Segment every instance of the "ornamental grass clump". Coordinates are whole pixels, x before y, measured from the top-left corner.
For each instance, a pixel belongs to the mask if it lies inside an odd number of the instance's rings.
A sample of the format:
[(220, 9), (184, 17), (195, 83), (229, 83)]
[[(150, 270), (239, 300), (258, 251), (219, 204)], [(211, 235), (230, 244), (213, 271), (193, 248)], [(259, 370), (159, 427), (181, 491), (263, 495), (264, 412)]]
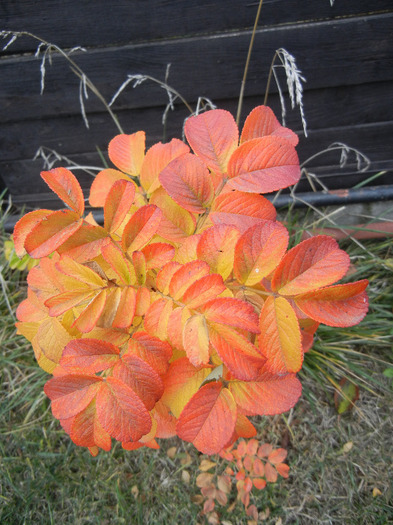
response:
[(157, 439), (177, 436), (206, 454), (220, 453), (240, 438), (252, 438), (257, 432), (248, 416), (283, 414), (295, 405), (301, 394), (301, 384), (297, 376), (319, 323), (340, 327), (356, 325), (367, 313), (366, 279), (347, 284), (337, 284), (349, 270), (349, 257), (330, 236), (318, 235), (288, 249), (289, 235), (284, 225), (277, 221), (274, 205), (262, 195), (296, 184), (301, 175), (296, 148), (298, 137), (290, 130), (281, 126), (269, 107), (259, 106), (248, 115), (241, 136), (230, 112), (215, 109), (187, 119), (184, 132), (190, 147), (178, 139), (153, 145), (145, 154), (145, 132), (117, 135), (109, 144), (109, 157), (116, 168), (102, 169), (92, 184), (89, 200), (92, 207), (103, 208), (104, 222), (99, 226), (91, 213), (85, 215), (85, 199), (76, 177), (66, 168), (55, 168), (40, 175), (68, 208), (59, 211), (39, 210), (26, 214), (14, 227), (15, 251), (20, 258), (27, 254), (40, 262), (28, 273), (28, 296), (17, 309), (17, 328), (32, 344), (38, 364), (52, 376), (43, 389), (51, 401), (52, 412), (76, 445), (87, 447), (93, 455), (111, 448), (112, 438), (121, 442), (124, 449), (131, 450), (144, 446), (158, 448)]

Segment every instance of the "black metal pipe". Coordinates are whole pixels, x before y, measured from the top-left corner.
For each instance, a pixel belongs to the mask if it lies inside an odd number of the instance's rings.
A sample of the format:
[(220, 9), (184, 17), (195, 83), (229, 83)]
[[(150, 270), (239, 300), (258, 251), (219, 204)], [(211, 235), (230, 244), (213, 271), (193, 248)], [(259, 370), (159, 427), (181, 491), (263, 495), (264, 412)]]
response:
[[(328, 192), (329, 193), (316, 192), (298, 193), (293, 197), (289, 194), (284, 194), (280, 195), (274, 199), (274, 196), (266, 195), (270, 201), (274, 201), (275, 208), (280, 208), (292, 205), (297, 208), (311, 206), (320, 207), (332, 205), (342, 205), (360, 203), (364, 203), (393, 200), (393, 185), (383, 185), (377, 186)], [(4, 222), (4, 229), (6, 233), (11, 233), (17, 221), (19, 220), (20, 216), (11, 216)], [(93, 213), (95, 219), (99, 224), (103, 224), (103, 211)]]

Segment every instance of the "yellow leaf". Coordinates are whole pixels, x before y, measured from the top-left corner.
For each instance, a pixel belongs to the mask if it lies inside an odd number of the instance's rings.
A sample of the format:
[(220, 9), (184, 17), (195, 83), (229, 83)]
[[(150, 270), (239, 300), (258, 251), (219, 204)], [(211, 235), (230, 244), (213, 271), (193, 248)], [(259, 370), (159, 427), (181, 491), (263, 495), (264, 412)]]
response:
[(216, 463), (206, 459), (203, 459), (200, 464), (199, 469), (200, 470), (203, 472), (205, 472), (216, 466)]
[(167, 450), (167, 455), (170, 459), (174, 459), (174, 458), (176, 455), (177, 451), (177, 447), (175, 446), (171, 447)]

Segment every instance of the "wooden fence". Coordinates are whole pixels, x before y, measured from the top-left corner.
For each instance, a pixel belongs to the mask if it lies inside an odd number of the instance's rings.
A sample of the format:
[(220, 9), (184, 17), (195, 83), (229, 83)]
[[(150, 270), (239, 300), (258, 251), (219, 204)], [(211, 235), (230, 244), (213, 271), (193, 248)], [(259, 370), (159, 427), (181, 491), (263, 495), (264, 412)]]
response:
[[(372, 161), (368, 173), (358, 173), (355, 156), (350, 156), (346, 168), (339, 167), (340, 156), (336, 151), (316, 157), (309, 167), (329, 189), (349, 188), (380, 171), (388, 171), (374, 180), (372, 184), (391, 184), (390, 170), (393, 166), (393, 115), (392, 92), (393, 66), (393, 5), (391, 0), (335, 0), (332, 7), (329, 0), (264, 0), (246, 86), (242, 120), (254, 106), (263, 102), (270, 65), (276, 49), (284, 48), (292, 55), (306, 80), (303, 100), (309, 138), (304, 136), (298, 109), (291, 110), (288, 96), (284, 93), (288, 111), (286, 124), (300, 134), (299, 156), (302, 162), (336, 142), (344, 143), (363, 152)], [(74, 50), (70, 55), (108, 102), (129, 74), (141, 74), (164, 80), (170, 63), (168, 82), (194, 107), (199, 97), (208, 97), (219, 107), (235, 113), (244, 66), (258, 4), (257, 0), (114, 0), (110, 1), (58, 0), (2, 0), (0, 4), (0, 30), (29, 32), (68, 51), (79, 45), (86, 50)], [(84, 104), (90, 129), (85, 128), (80, 105), (80, 80), (70, 69), (68, 62), (56, 53), (45, 61), (45, 89), (41, 96), (42, 66), (45, 46), (41, 46), (39, 56), (35, 57), (39, 42), (30, 36), (20, 36), (0, 54), (0, 178), (16, 204), (31, 207), (58, 207), (60, 203), (39, 178), (43, 159), (32, 160), (39, 147), (54, 150), (76, 163), (93, 166), (103, 165), (98, 150), (106, 153), (107, 142), (118, 132), (101, 101), (90, 90)], [(168, 102), (167, 93), (157, 83), (147, 80), (134, 89), (129, 84), (112, 107), (126, 133), (146, 130), (148, 145), (163, 138), (162, 114)], [(169, 111), (165, 131), (167, 138), (180, 137), (187, 108), (177, 99), (174, 111)], [(281, 111), (277, 87), (273, 81), (268, 103), (280, 117)], [(91, 176), (78, 169), (76, 173), (84, 189), (90, 186)], [(281, 84), (285, 88), (285, 71), (277, 69)], [(300, 184), (299, 191), (310, 191), (306, 178)], [(11, 39), (10, 33), (3, 40), (4, 46)], [(64, 160), (57, 165), (68, 165)]]

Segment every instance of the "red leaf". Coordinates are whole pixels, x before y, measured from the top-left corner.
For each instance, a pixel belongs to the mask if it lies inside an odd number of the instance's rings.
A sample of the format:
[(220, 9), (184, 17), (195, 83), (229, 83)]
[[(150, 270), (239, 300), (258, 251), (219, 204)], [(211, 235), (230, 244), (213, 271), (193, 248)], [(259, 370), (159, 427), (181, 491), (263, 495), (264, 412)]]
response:
[(150, 196), (150, 204), (156, 205), (162, 212), (162, 217), (157, 234), (167, 240), (174, 242), (181, 242), (194, 233), (196, 222), (195, 216), (175, 202), (168, 194), (164, 188), (160, 187)]
[(239, 282), (248, 286), (252, 286), (256, 284), (271, 273), (276, 267), (284, 255), (288, 244), (289, 235), (285, 227), (279, 223), (270, 221), (265, 223), (254, 226), (247, 230), (240, 238), (236, 244), (234, 262), (234, 275)]
[(52, 253), (68, 239), (73, 234), (82, 226), (83, 222), (76, 213), (68, 210), (60, 210), (52, 213), (35, 225), (31, 231), (26, 237), (25, 246), (26, 251), (34, 258), (42, 258)]
[(182, 298), (182, 302), (186, 304), (188, 308), (193, 309), (200, 307), (208, 301), (215, 298), (226, 289), (222, 276), (218, 274), (213, 274), (202, 277), (189, 286)]
[(294, 295), (318, 289), (331, 284), (342, 278), (348, 270), (349, 264), (349, 256), (342, 250), (338, 246), (337, 242), (329, 236), (316, 236), (302, 242), (290, 250), (281, 261), (274, 274), (272, 281), (272, 287), (273, 291), (277, 291), (282, 295)]
[(192, 261), (181, 266), (173, 275), (169, 287), (169, 294), (173, 299), (178, 300), (182, 297), (190, 286), (199, 279), (209, 274), (210, 269), (207, 263), (203, 261)]
[(136, 292), (134, 288), (129, 286), (121, 289), (121, 295), (120, 300), (112, 325), (114, 328), (123, 329), (128, 329), (131, 325), (133, 321), (135, 313), (136, 303)]
[(146, 269), (148, 270), (153, 268), (157, 269), (161, 268), (166, 264), (171, 261), (175, 253), (175, 249), (172, 245), (165, 243), (152, 243), (141, 250), (144, 255), (146, 263)]
[(276, 219), (276, 211), (274, 205), (262, 195), (231, 190), (221, 194), (214, 200), (210, 217), (214, 224), (219, 225), (232, 225), (239, 229), (242, 234), (249, 228), (264, 221)]
[(213, 382), (205, 385), (192, 397), (183, 410), (176, 425), (176, 430), (179, 437), (185, 441), (192, 442), (199, 451), (206, 454), (214, 454), (220, 452), (232, 435), (235, 425), (237, 412), (235, 403), (231, 394), (228, 389), (222, 387), (221, 383), (217, 382)]
[(95, 296), (84, 309), (77, 318), (74, 323), (74, 324), (81, 332), (86, 333), (90, 332), (94, 328), (104, 309), (107, 295), (106, 289), (104, 289)]
[(83, 215), (85, 206), (84, 205), (84, 198), (82, 190), (78, 181), (71, 171), (65, 168), (59, 167), (51, 170), (41, 172), (41, 177), (52, 190), (58, 195), (61, 200), (75, 212), (81, 216)]
[(154, 205), (145, 205), (137, 210), (135, 214), (131, 218), (125, 227), (122, 237), (122, 247), (124, 251), (130, 252), (139, 250), (147, 244), (157, 232), (160, 222), (162, 214), (161, 210)]
[(70, 436), (74, 443), (80, 446), (90, 447), (97, 446), (106, 451), (111, 450), (111, 440), (110, 436), (103, 428), (98, 419), (96, 411), (96, 403), (94, 401), (89, 404), (87, 408), (74, 417), (73, 420), (70, 431)]
[(119, 441), (137, 441), (143, 436), (149, 432), (152, 424), (150, 415), (142, 401), (132, 389), (117, 378), (112, 377), (108, 377), (98, 392), (96, 399), (96, 408), (99, 421), (105, 430), (113, 437)]
[(86, 408), (96, 395), (102, 384), (102, 379), (96, 376), (80, 375), (68, 375), (66, 376), (54, 377), (47, 382), (44, 387), (44, 391), (51, 401), (52, 413), (56, 419), (66, 419), (76, 415)]
[(268, 461), (274, 465), (281, 463), (286, 459), (287, 455), (287, 451), (283, 448), (279, 448), (274, 450), (270, 453), (268, 457)]
[(237, 404), (245, 415), (271, 415), (280, 414), (287, 411), (295, 405), (301, 394), (301, 384), (294, 374), (288, 374), (282, 377), (265, 373), (254, 382), (234, 381), (230, 381), (229, 388)]
[(250, 381), (254, 380), (260, 375), (260, 371), (265, 362), (265, 358), (259, 353), (254, 345), (250, 342), (245, 337), (229, 327), (222, 325), (210, 325), (210, 342), (218, 354), (220, 358), (234, 376), (239, 379), (246, 381)]
[(159, 177), (161, 184), (172, 198), (182, 207), (190, 212), (199, 213), (204, 213), (214, 197), (214, 189), (209, 172), (205, 166), (197, 156), (187, 153), (173, 160), (161, 173)]
[(209, 334), (205, 318), (202, 315), (196, 314), (187, 319), (183, 331), (183, 345), (188, 358), (193, 365), (197, 367), (201, 365), (206, 365), (209, 361)]
[(14, 246), (16, 255), (21, 259), (26, 253), (24, 246), (26, 238), (34, 227), (44, 219), (48, 217), (54, 211), (41, 209), (30, 212), (23, 216), (16, 224), (14, 228), (13, 234)]
[(365, 316), (368, 310), (368, 299), (365, 290), (368, 284), (368, 280), (362, 280), (354, 283), (332, 286), (317, 291), (299, 295), (296, 299), (296, 305), (308, 316), (316, 321), (321, 322), (329, 326), (346, 327), (358, 324)]
[(280, 189), (285, 188), (298, 182), (301, 174), (297, 155), (294, 147), (287, 140), (272, 136), (268, 136), (251, 140), (242, 144), (234, 153), (231, 158), (228, 165), (228, 175), (230, 179), (227, 184), (231, 188), (250, 193), (269, 193)]
[[(160, 183), (158, 177), (162, 170), (174, 159), (184, 154), (189, 152), (188, 146), (178, 139), (173, 139), (168, 143), (162, 144), (161, 142), (154, 144), (147, 152), (141, 169), (140, 178), (141, 184), (147, 194), (151, 194), (160, 187)], [(153, 205), (155, 203), (150, 201)]]
[(110, 232), (115, 232), (123, 222), (133, 203), (135, 195), (135, 185), (133, 182), (124, 180), (117, 180), (112, 186), (105, 201), (104, 210), (104, 229)]
[(276, 482), (278, 477), (276, 469), (269, 463), (266, 463), (265, 468), (265, 473), (266, 481), (272, 483)]
[(160, 375), (164, 375), (167, 371), (172, 354), (172, 347), (166, 342), (162, 341), (156, 337), (150, 335), (145, 332), (135, 332), (129, 341), (128, 346), (127, 355), (136, 355), (146, 362)]
[(218, 109), (201, 113), (200, 115), (187, 119), (185, 126), (185, 134), (187, 139), (193, 150), (211, 170), (217, 174), (226, 174), (228, 161), (231, 155), (236, 148), (238, 143), (238, 131), (236, 123), (233, 117), (228, 111)]
[(69, 374), (91, 374), (112, 368), (119, 359), (119, 348), (110, 343), (94, 339), (85, 338), (87, 339), (74, 339), (67, 344), (63, 351), (62, 357), (59, 364)]
[(122, 171), (131, 176), (136, 176), (140, 174), (141, 168), (145, 153), (145, 134), (143, 131), (139, 131), (130, 135), (123, 134), (115, 136), (110, 142), (108, 148), (109, 157), (113, 164)]
[(186, 404), (198, 390), (203, 382), (212, 370), (208, 367), (204, 368), (195, 368), (190, 362), (187, 357), (183, 357), (172, 362), (164, 379), (164, 392), (162, 398), (162, 402), (169, 407), (174, 416), (178, 417)]
[(57, 250), (59, 254), (66, 254), (77, 262), (82, 263), (93, 260), (100, 255), (102, 246), (107, 242), (108, 234), (102, 227), (91, 225), (86, 222), (84, 222), (81, 227), (66, 240)]
[(113, 377), (120, 380), (134, 391), (144, 404), (147, 410), (151, 410), (162, 395), (163, 391), (163, 384), (161, 379), (157, 372), (147, 363), (139, 357), (135, 355), (125, 354), (117, 364), (113, 372)]
[(264, 304), (260, 316), (260, 326), (259, 347), (262, 354), (266, 356), (266, 369), (275, 374), (282, 374), (288, 372), (298, 372), (302, 366), (303, 358), (303, 352), (301, 342), (301, 334), (298, 321), (295, 313), (289, 302), (282, 297), (276, 297), (269, 296)]
[(90, 190), (89, 202), (92, 207), (104, 207), (107, 197), (112, 186), (116, 181), (121, 180), (125, 180), (130, 181), (129, 177), (120, 171), (114, 169), (108, 168), (100, 171), (94, 179), (92, 184)]
[(181, 264), (177, 262), (172, 261), (163, 266), (161, 270), (158, 273), (156, 279), (156, 285), (158, 290), (167, 296), (169, 292), (169, 285), (172, 278), (175, 273), (181, 268)]
[(233, 226), (223, 225), (217, 225), (205, 230), (202, 234), (198, 243), (197, 250), (198, 259), (207, 262), (211, 268), (212, 272), (220, 274), (225, 281), (229, 276), (233, 270), (234, 252), (236, 243), (240, 235), (238, 229)]
[(278, 136), (287, 140), (294, 146), (296, 146), (299, 140), (297, 135), (289, 129), (282, 126), (270, 108), (266, 106), (258, 106), (252, 110), (246, 119), (242, 132), (240, 141), (241, 143), (260, 137), (271, 135)]
[(207, 320), (211, 322), (224, 324), (228, 325), (255, 333), (259, 333), (259, 320), (254, 308), (250, 303), (234, 298), (216, 298), (202, 306), (200, 310), (205, 315)]

